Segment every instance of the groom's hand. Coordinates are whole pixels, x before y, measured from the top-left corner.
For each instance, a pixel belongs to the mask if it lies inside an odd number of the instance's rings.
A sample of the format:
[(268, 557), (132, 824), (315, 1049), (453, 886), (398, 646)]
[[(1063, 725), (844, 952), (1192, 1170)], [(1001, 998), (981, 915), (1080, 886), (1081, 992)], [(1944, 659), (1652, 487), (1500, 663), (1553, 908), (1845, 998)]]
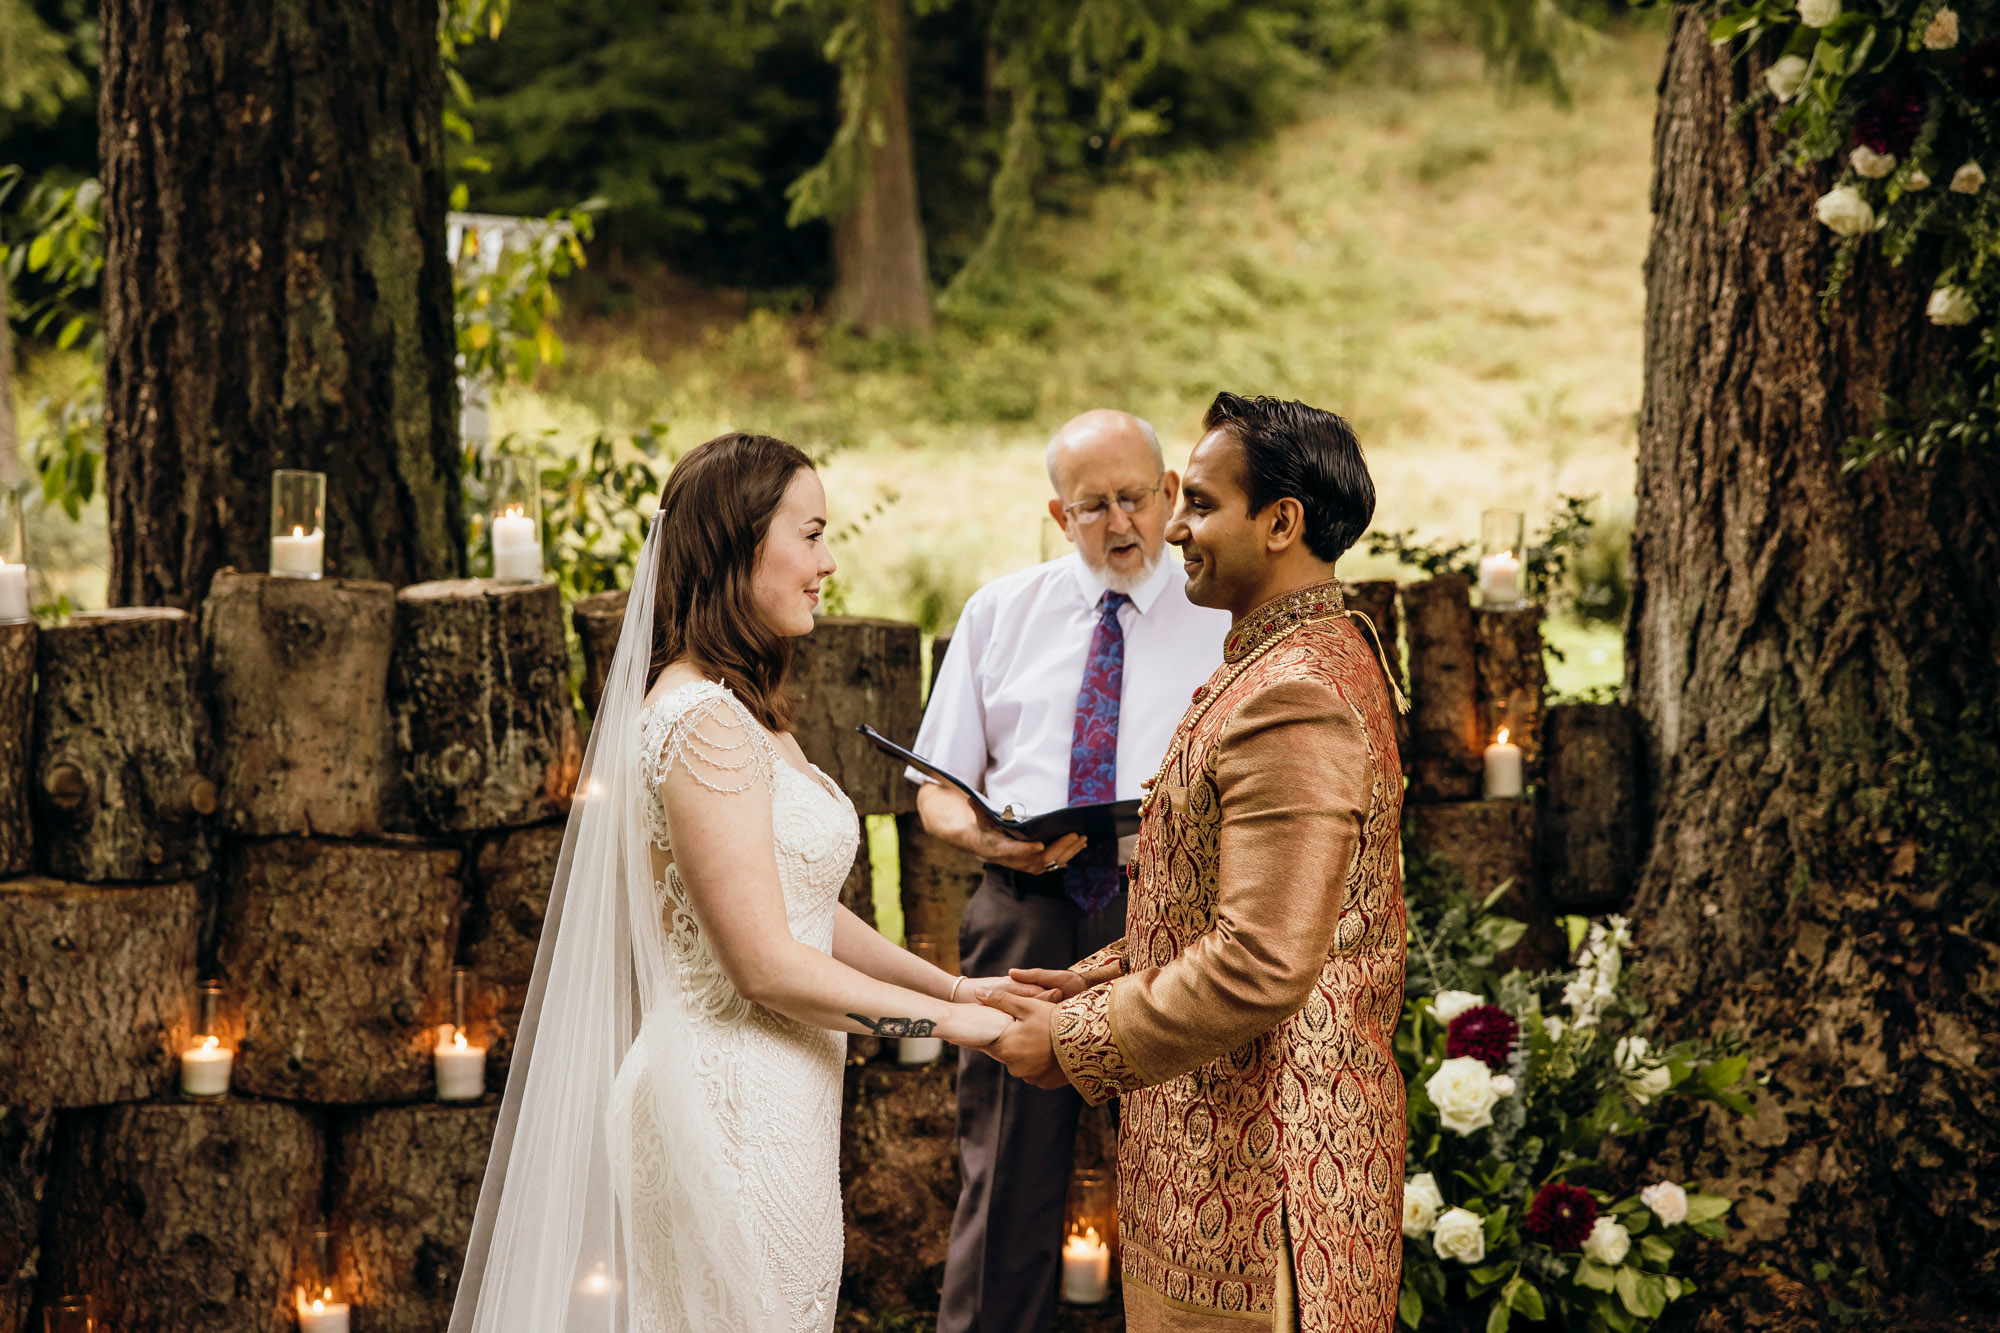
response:
[(1006, 1066), (1010, 1073), (1037, 1088), (1052, 1090), (1068, 1086), (1068, 1081), (1055, 1056), (1052, 1038), (1052, 1016), (1056, 1006), (1050, 1003), (997, 991), (982, 997), (982, 1002), (1006, 1013), (1016, 1020), (994, 1042), (983, 1049)]

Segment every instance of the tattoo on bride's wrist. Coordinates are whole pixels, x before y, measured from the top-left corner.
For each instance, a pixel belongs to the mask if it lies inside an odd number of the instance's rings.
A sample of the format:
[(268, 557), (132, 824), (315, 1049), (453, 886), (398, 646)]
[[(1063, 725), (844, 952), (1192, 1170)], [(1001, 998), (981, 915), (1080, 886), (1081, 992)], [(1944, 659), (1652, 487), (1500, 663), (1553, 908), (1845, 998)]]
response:
[(887, 1017), (872, 1019), (850, 1012), (847, 1016), (868, 1029), (876, 1036), (886, 1038), (925, 1037), (932, 1035), (936, 1025), (933, 1020), (902, 1017)]

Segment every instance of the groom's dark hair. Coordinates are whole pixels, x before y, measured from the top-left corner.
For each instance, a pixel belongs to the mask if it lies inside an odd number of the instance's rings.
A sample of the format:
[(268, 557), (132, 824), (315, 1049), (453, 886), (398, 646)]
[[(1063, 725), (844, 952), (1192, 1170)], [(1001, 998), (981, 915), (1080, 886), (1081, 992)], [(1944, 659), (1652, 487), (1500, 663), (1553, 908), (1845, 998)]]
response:
[(1336, 414), (1295, 401), (1222, 392), (1215, 399), (1203, 420), (1204, 433), (1223, 430), (1242, 447), (1249, 512), (1253, 517), (1279, 498), (1297, 498), (1304, 511), (1304, 538), (1311, 552), (1330, 563), (1352, 546), (1369, 526), (1375, 503), (1375, 490), (1357, 439), (1347, 421)]

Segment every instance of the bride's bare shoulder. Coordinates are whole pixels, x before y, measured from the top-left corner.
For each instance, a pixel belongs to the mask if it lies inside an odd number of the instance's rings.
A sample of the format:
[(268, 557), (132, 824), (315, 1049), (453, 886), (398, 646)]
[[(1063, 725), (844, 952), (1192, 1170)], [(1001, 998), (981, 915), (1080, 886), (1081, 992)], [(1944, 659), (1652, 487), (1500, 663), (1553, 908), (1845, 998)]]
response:
[(644, 700), (644, 706), (649, 708), (680, 689), (707, 679), (694, 665), (684, 660), (671, 663), (663, 668)]

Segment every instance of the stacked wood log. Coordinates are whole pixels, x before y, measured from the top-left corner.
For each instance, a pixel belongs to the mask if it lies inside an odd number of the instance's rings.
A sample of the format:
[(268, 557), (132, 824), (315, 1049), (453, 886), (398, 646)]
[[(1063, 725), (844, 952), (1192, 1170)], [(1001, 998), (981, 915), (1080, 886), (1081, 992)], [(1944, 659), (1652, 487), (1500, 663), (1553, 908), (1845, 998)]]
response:
[[(30, 759), (38, 633), (34, 623), (0, 624), (0, 876), (26, 873), (33, 865), (33, 830), (29, 799)], [(0, 1333), (5, 1333), (6, 1324), (0, 1320)]]
[(1482, 742), (1478, 718), (1478, 685), (1475, 636), (1468, 580), (1463, 575), (1446, 575), (1406, 586), (1401, 593), (1408, 641), (1411, 684), (1409, 799), (1413, 801), (1462, 800), (1478, 795)]
[(1565, 908), (1603, 907), (1623, 902), (1632, 891), (1644, 852), (1639, 773), (1639, 732), (1634, 712), (1624, 704), (1573, 704), (1551, 708), (1548, 719), (1546, 795), (1541, 857), (1552, 900)]
[(595, 717), (615, 652), (627, 605), (627, 591), (620, 589), (579, 598), (572, 607), (572, 623), (582, 645), (585, 669), (581, 698), (591, 716)]

